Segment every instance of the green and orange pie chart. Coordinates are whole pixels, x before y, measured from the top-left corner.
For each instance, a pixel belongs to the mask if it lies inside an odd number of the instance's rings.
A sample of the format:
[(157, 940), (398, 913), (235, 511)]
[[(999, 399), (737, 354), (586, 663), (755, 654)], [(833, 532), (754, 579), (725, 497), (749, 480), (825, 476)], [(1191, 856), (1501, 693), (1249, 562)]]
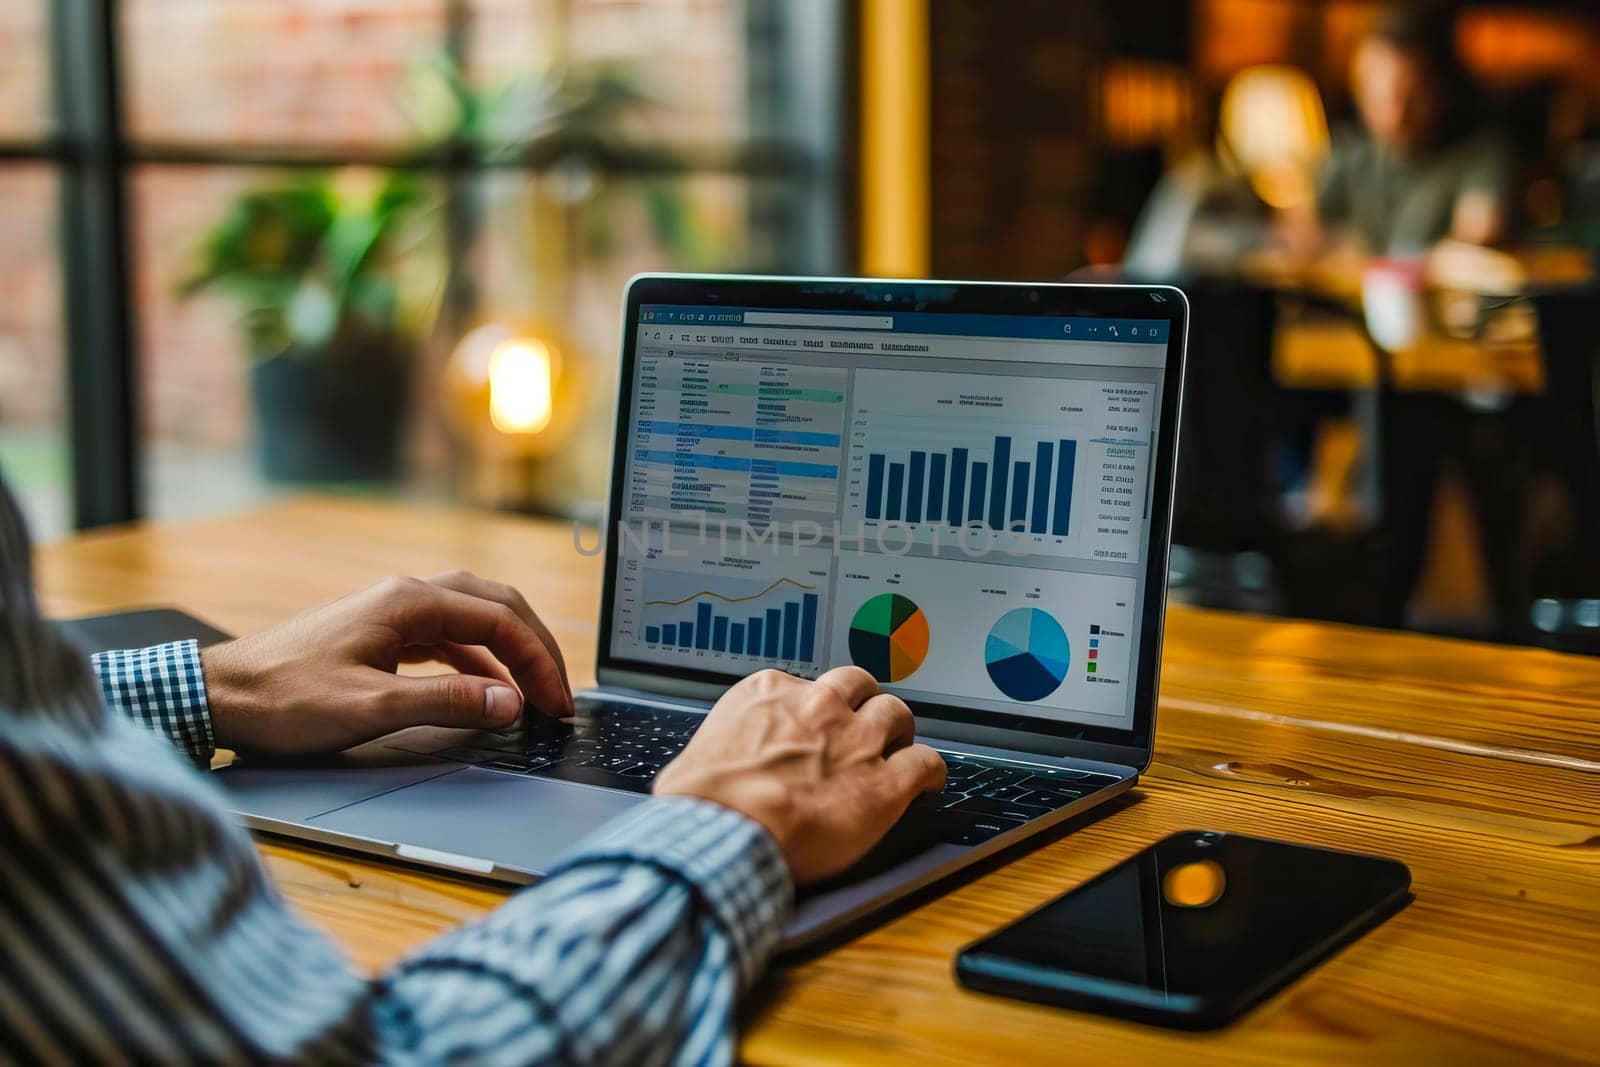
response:
[(854, 613), (848, 633), (848, 647), (853, 663), (865, 669), (879, 682), (899, 682), (912, 674), (922, 665), (928, 653), (930, 632), (927, 617), (916, 603), (898, 593), (886, 593), (871, 597)]

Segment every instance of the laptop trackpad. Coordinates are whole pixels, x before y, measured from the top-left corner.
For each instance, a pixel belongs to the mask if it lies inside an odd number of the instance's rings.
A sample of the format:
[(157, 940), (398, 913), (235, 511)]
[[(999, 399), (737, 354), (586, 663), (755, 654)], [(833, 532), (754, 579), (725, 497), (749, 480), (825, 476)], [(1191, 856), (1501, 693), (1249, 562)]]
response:
[(540, 875), (565, 851), (602, 824), (648, 798), (640, 795), (471, 768), (392, 792), (307, 820), (310, 825), (388, 843), (409, 845), (487, 860)]

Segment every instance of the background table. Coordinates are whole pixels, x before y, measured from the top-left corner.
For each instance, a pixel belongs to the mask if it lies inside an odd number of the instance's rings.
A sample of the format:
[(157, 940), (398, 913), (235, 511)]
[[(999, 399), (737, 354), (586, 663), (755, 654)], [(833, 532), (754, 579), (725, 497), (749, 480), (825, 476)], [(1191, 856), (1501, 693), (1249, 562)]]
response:
[[(909, 1061), (921, 1063), (1162, 1061), (1247, 1063), (1301, 1060), (1460, 1062), (1600, 1059), (1600, 660), (1311, 623), (1275, 621), (1174, 607), (1169, 616), (1154, 767), (1123, 806), (812, 961), (770, 973), (745, 1014), (742, 1056), (755, 1063)], [(1396, 856), (1413, 870), (1415, 903), (1233, 1027), (1215, 1034), (1181, 1034), (972, 994), (955, 986), (950, 965), (958, 948), (1169, 833), (1193, 827), (1242, 832)], [(39, 550), (39, 581), (48, 611), (63, 616), (151, 605), (178, 605), (235, 632), (263, 626), (389, 573), (427, 574), (461, 565), (520, 585), (562, 642), (576, 683), (592, 681), (600, 559), (578, 553), (570, 526), (458, 511), (307, 498), (237, 518), (91, 533)], [(340, 854), (269, 842), (261, 848), (284, 894), (369, 969), (498, 903), (500, 890)]]

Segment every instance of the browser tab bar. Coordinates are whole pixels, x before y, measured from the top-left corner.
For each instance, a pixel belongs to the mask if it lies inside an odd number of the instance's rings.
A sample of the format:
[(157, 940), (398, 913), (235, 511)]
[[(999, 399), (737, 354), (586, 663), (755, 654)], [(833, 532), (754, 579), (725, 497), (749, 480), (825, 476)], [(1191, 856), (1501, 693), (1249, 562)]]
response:
[(744, 324), (754, 325), (844, 329), (891, 330), (895, 327), (893, 316), (883, 315), (842, 314), (786, 312), (746, 311), (743, 320)]
[(1170, 325), (1165, 319), (1104, 318), (1089, 316), (1015, 315), (932, 312), (899, 312), (892, 314), (737, 308), (707, 308), (703, 306), (646, 305), (640, 310), (642, 324), (692, 328), (738, 326), (817, 330), (875, 331), (903, 334), (1065, 341), (1096, 341), (1123, 344), (1166, 344)]
[[(639, 342), (661, 351), (736, 352), (787, 350), (803, 351), (844, 359), (865, 354), (1061, 365), (1081, 364), (1161, 367), (1165, 363), (1165, 346), (1146, 337), (1142, 327), (1138, 336), (1118, 336), (1078, 329), (1048, 340), (903, 333), (899, 331), (825, 330), (775, 326), (694, 326), (641, 323)], [(1131, 335), (1131, 328), (1117, 332)]]

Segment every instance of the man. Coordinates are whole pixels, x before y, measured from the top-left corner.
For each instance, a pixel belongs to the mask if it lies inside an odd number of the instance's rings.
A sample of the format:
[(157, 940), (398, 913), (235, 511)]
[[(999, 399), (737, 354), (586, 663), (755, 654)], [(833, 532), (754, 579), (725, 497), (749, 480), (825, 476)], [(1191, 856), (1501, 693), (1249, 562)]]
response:
[(1351, 66), (1351, 90), (1362, 127), (1337, 139), (1318, 186), (1317, 215), (1323, 227), (1345, 230), (1362, 244), (1369, 255), (1417, 257), (1445, 238), (1487, 246), (1505, 238), (1510, 162), (1504, 143), (1475, 126), (1474, 89), (1454, 52), (1453, 23), (1443, 11), (1403, 4), (1388, 10), (1357, 46)]
[[(0, 481), (0, 1017), (0, 1058), (50, 1062), (235, 1062), (273, 1060), (527, 1063), (726, 1062), (732, 1058), (732, 1012), (773, 949), (795, 886), (836, 874), (865, 853), (921, 791), (941, 788), (945, 767), (935, 751), (913, 743), (912, 713), (857, 668), (839, 668), (810, 683), (769, 670), (731, 687), (682, 754), (657, 777), (656, 796), (580, 845), (539, 886), (520, 892), (489, 916), (419, 948), (372, 980), (353, 972), (331, 943), (285, 907), (214, 787), (176, 751), (203, 763), (215, 745), (263, 754), (336, 750), (414, 723), (503, 728), (529, 703), (542, 714), (567, 715), (572, 700), (560, 649), (517, 591), (469, 574), (389, 580), (257, 634), (200, 653), (192, 642), (97, 656), (93, 669), (36, 614), (21, 518)], [(396, 665), (411, 660), (444, 660), (460, 672), (428, 678), (396, 677)]]
[[(1350, 87), (1361, 127), (1336, 138), (1319, 182), (1315, 216), (1307, 239), (1291, 221), (1282, 234), (1307, 251), (1317, 251), (1331, 237), (1356, 255), (1424, 261), (1427, 275), (1440, 278), (1480, 272), (1483, 262), (1472, 246), (1491, 246), (1509, 239), (1512, 160), (1505, 140), (1481, 125), (1480, 95), (1456, 54), (1453, 16), (1446, 7), (1399, 3), (1387, 9), (1359, 43), (1352, 58)], [(1409, 604), (1421, 578), (1430, 533), (1436, 485), (1447, 459), (1461, 465), (1478, 506), (1497, 623), (1509, 626), (1528, 609), (1514, 560), (1525, 509), (1516, 497), (1528, 479), (1514, 460), (1518, 442), (1506, 440), (1492, 420), (1484, 421), (1449, 396), (1387, 392), (1360, 398), (1378, 435), (1371, 444), (1383, 522), (1384, 576), (1375, 598), (1376, 621), (1395, 627), (1409, 624)], [(1365, 275), (1369, 288), (1365, 308), (1376, 338), (1392, 343), (1417, 329), (1424, 318), (1420, 277), (1403, 271)]]

